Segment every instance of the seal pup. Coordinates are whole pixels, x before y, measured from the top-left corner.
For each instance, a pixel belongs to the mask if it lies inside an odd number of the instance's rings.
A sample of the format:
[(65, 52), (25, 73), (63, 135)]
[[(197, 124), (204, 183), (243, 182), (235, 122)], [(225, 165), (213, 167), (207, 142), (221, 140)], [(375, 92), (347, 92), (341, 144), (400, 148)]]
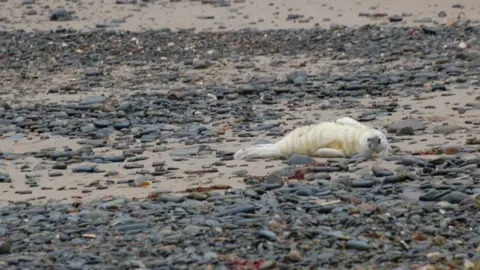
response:
[(234, 155), (234, 159), (239, 160), (258, 158), (276, 158), (284, 155), (301, 154), (317, 157), (330, 158), (346, 157), (351, 155), (364, 154), (369, 156), (378, 155), (384, 155), (388, 152), (389, 144), (385, 134), (378, 130), (367, 126), (349, 117), (344, 117), (332, 122), (324, 122), (317, 124), (299, 127), (292, 131), (279, 141), (275, 143), (253, 145), (237, 151)]

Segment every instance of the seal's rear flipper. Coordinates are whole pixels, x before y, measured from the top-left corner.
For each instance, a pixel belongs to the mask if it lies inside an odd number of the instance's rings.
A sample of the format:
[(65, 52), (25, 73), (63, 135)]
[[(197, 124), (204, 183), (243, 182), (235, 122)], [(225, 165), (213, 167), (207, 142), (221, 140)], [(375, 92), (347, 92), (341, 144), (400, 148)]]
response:
[(276, 144), (256, 144), (258, 145), (253, 145), (237, 151), (234, 155), (234, 159), (237, 160), (241, 160), (257, 158), (273, 158), (281, 156), (281, 154)]
[(344, 157), (344, 156), (343, 152), (337, 149), (331, 148), (321, 148), (315, 151), (314, 156), (324, 158), (337, 158)]

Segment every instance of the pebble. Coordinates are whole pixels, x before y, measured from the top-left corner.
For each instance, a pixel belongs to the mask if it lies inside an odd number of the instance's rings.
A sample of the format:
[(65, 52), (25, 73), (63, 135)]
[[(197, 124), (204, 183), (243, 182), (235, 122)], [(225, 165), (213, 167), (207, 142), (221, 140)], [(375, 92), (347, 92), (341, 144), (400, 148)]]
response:
[(398, 15), (391, 15), (393, 16), (389, 16), (389, 21), (392, 22), (400, 22), (404, 19), (400, 16)]
[(418, 131), (426, 129), (425, 128), (425, 126), (421, 120), (417, 119), (406, 119), (408, 120), (404, 120), (394, 123), (390, 124), (387, 128), (389, 133), (395, 133), (405, 128), (410, 128), (414, 131)]
[(50, 20), (53, 21), (68, 21), (73, 19), (72, 15), (69, 11), (63, 10), (57, 10), (51, 15)]
[(300, 165), (309, 164), (314, 162), (314, 160), (312, 157), (303, 155), (294, 154), (290, 156), (290, 157), (286, 162), (287, 164), (294, 165)]

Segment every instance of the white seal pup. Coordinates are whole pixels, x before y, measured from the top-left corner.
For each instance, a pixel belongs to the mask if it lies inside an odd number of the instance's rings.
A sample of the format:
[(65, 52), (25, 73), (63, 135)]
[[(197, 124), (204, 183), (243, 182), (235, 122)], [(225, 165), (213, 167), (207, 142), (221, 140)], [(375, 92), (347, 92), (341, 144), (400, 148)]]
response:
[(302, 154), (317, 157), (330, 158), (343, 157), (360, 154), (371, 155), (384, 155), (388, 152), (389, 146), (387, 138), (381, 131), (367, 126), (349, 117), (344, 117), (332, 122), (324, 122), (297, 128), (288, 134), (282, 139), (276, 143), (253, 145), (237, 151), (234, 155), (234, 159), (240, 160), (258, 158), (272, 158), (279, 157), (283, 155)]

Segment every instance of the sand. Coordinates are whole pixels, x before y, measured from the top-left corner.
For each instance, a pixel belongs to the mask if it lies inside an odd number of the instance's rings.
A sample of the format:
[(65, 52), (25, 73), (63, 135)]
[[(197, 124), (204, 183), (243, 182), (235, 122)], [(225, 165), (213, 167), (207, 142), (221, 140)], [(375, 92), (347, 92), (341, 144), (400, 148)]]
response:
[[(233, 0), (230, 7), (216, 7), (212, 5), (203, 4), (199, 1), (171, 1), (167, 0), (153, 1), (144, 7), (128, 4), (115, 4), (116, 0), (90, 1), (60, 1), (49, 0), (40, 2), (33, 7), (22, 6), (21, 1), (8, 1), (0, 4), (1, 16), (7, 19), (0, 22), (2, 29), (44, 30), (57, 28), (58, 23), (49, 21), (52, 9), (61, 8), (74, 11), (79, 20), (61, 25), (79, 29), (87, 30), (94, 28), (96, 24), (108, 22), (113, 19), (126, 18), (126, 22), (118, 28), (133, 31), (155, 28), (185, 29), (192, 28), (199, 30), (228, 30), (236, 30), (244, 28), (271, 29), (285, 28), (328, 27), (333, 23), (350, 26), (357, 26), (367, 23), (372, 23), (372, 19), (358, 16), (360, 12), (375, 13), (387, 13), (391, 15), (406, 15), (403, 24), (410, 24), (425, 23), (420, 20), (430, 18), (444, 24), (449, 19), (456, 19), (460, 12), (465, 12), (465, 17), (473, 19), (478, 18), (480, 2), (473, 0), (457, 1), (465, 7), (461, 9), (451, 7), (455, 2), (444, 0), (424, 0), (420, 1), (412, 0), (368, 0), (364, 1), (352, 0), (339, 1), (327, 0), (318, 1), (314, 0), (257, 0), (253, 1)], [(301, 14), (305, 20), (295, 22), (285, 20), (289, 14)], [(37, 10), (37, 15), (24, 15), (29, 8)], [(379, 24), (388, 22), (387, 18), (381, 18), (373, 22)], [(448, 16), (440, 18), (436, 15), (443, 10)], [(212, 19), (198, 19), (199, 16), (215, 17)]]
[[(233, 1), (232, 7), (216, 7), (195, 1), (170, 2), (166, 1), (154, 1), (144, 8), (128, 4), (118, 5), (113, 0), (105, 1), (40, 1), (31, 8), (38, 10), (38, 14), (32, 16), (22, 15), (30, 7), (21, 5), (21, 1), (0, 2), (0, 27), (5, 30), (23, 29), (27, 31), (53, 29), (60, 24), (48, 19), (52, 9), (59, 7), (74, 10), (79, 19), (60, 25), (85, 30), (93, 29), (95, 24), (118, 18), (126, 18), (126, 23), (121, 24), (118, 29), (137, 31), (167, 27), (174, 29), (195, 28), (199, 30), (234, 30), (251, 27), (259, 29), (317, 27), (328, 27), (333, 23), (350, 26), (357, 26), (368, 23), (391, 25), (386, 18), (373, 19), (358, 16), (359, 12), (399, 14), (405, 13), (403, 25), (418, 25), (420, 19), (430, 17), (442, 24), (455, 17), (463, 11), (466, 18), (478, 18), (480, 9), (480, 2), (472, 0), (461, 1), (465, 9), (452, 8), (453, 1), (415, 0), (396, 1), (392, 0), (374, 1), (287, 0), (279, 1)], [(151, 191), (166, 190), (181, 192), (187, 188), (217, 184), (244, 187), (243, 178), (232, 175), (235, 170), (247, 169), (250, 175), (262, 176), (282, 166), (281, 161), (239, 161), (227, 162), (228, 166), (215, 166), (219, 171), (214, 173), (186, 175), (181, 172), (188, 170), (199, 170), (219, 160), (213, 155), (206, 155), (179, 162), (173, 161), (169, 151), (154, 153), (149, 148), (144, 155), (150, 158), (142, 162), (147, 170), (153, 170), (152, 161), (165, 161), (167, 167), (178, 168), (179, 179), (158, 178), (147, 187), (139, 188), (111, 184), (108, 189), (86, 192), (88, 183), (98, 180), (104, 182), (109, 179), (102, 174), (73, 174), (70, 169), (63, 171), (64, 175), (59, 177), (49, 177), (48, 172), (52, 162), (29, 158), (13, 160), (3, 160), (0, 164), (1, 172), (9, 173), (12, 179), (10, 184), (0, 183), (0, 202), (23, 200), (41, 203), (50, 199), (71, 201), (76, 200), (92, 200), (103, 196), (122, 195), (132, 198), (146, 197)], [(292, 128), (300, 121), (311, 120), (316, 122), (333, 120), (345, 116), (357, 117), (364, 111), (372, 110), (372, 103), (397, 102), (401, 106), (411, 104), (413, 110), (420, 110), (416, 115), (431, 123), (427, 128), (427, 135), (407, 136), (405, 141), (391, 144), (406, 151), (420, 151), (434, 144), (463, 146), (468, 137), (478, 134), (477, 126), (458, 132), (453, 136), (431, 134), (433, 126), (446, 123), (464, 126), (466, 121), (478, 121), (480, 114), (479, 110), (470, 110), (460, 115), (451, 108), (464, 105), (478, 97), (478, 88), (458, 89), (454, 83), (449, 85), (450, 92), (428, 92), (416, 98), (397, 96), (378, 98), (364, 97), (361, 101), (362, 106), (351, 110), (322, 110), (322, 104), (328, 104), (329, 100), (293, 111), (282, 120), (285, 126)], [(7, 70), (0, 70), (0, 88), (15, 90), (1, 97), (5, 101), (17, 104), (50, 102), (59, 103), (77, 102), (91, 93), (73, 93), (53, 95), (46, 94), (45, 85), (61, 87), (81, 79), (84, 70), (66, 69), (60, 74), (42, 76), (41, 80), (23, 81), (18, 74)], [(291, 64), (272, 69), (269, 63), (284, 56), (270, 56), (251, 59), (258, 68), (257, 74), (283, 76), (303, 63), (307, 71), (313, 73), (329, 72), (339, 74), (354, 69), (349, 62), (304, 58), (288, 59)], [(0, 149), (4, 152), (24, 153), (50, 147), (60, 149), (64, 144), (75, 150), (81, 147), (77, 140), (50, 135), (49, 139), (42, 140), (38, 134), (30, 134), (18, 140), (12, 139), (8, 133), (0, 141)], [(197, 72), (205, 78), (197, 83), (206, 85), (224, 80), (248, 78), (253, 73), (233, 68), (233, 62)], [(114, 181), (136, 179), (135, 170), (125, 170), (122, 163), (100, 164), (105, 171), (116, 170), (120, 173), (110, 179)], [(366, 123), (383, 130), (389, 123), (411, 117), (408, 110), (400, 110), (390, 116)], [(210, 145), (215, 149), (235, 151), (260, 139), (276, 140), (261, 134), (249, 142), (238, 141)], [(147, 82), (134, 85), (123, 84), (122, 89), (133, 87), (142, 92), (165, 91), (182, 85), (152, 85)], [(122, 78), (135, 76), (135, 70), (122, 66), (110, 66), (110, 76)], [(125, 93), (99, 87), (94, 94), (104, 94), (119, 100)], [(28, 188), (26, 175), (35, 174), (40, 185), (52, 189)], [(307, 22), (286, 21), (287, 14), (302, 14), (306, 18), (313, 17)], [(363, 167), (379, 164), (388, 168), (395, 168), (391, 163), (379, 160), (362, 163)], [(227, 120), (210, 124), (212, 128), (220, 129), (229, 124)], [(186, 146), (174, 141), (168, 147), (175, 150)], [(20, 166), (31, 165), (32, 172), (20, 172)], [(119, 154), (113, 150), (95, 148), (96, 153), (107, 151), (111, 154)], [(448, 17), (440, 18), (436, 15), (441, 11), (445, 11)], [(228, 129), (224, 137), (237, 138)], [(198, 16), (214, 16), (214, 19), (199, 19)], [(17, 194), (23, 190), (31, 190), (32, 194)], [(363, 60), (359, 59), (357, 68), (361, 68)], [(255, 104), (255, 108), (260, 109), (265, 105)], [(408, 141), (415, 140), (417, 144), (412, 144)], [(294, 116), (296, 120), (286, 120)]]

